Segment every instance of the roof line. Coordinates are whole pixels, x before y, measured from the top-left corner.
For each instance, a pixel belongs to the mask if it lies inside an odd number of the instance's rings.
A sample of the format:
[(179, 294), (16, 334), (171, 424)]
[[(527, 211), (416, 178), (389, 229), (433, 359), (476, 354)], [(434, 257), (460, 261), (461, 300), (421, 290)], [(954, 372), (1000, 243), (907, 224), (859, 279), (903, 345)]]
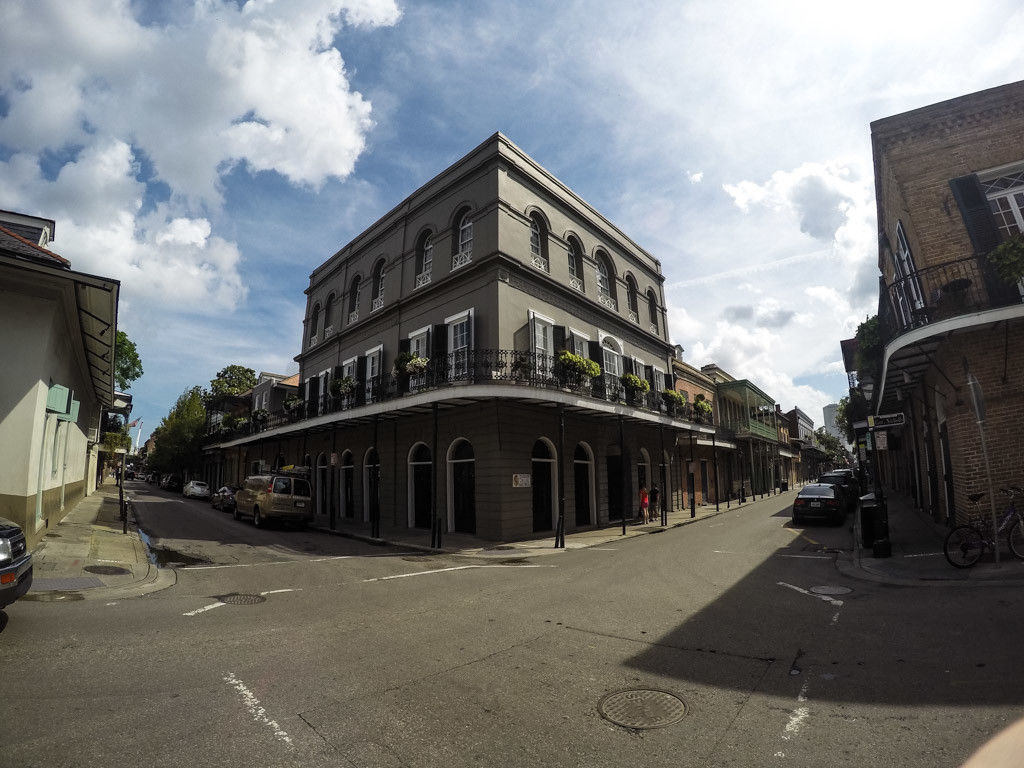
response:
[(65, 266), (70, 267), (71, 261), (28, 240), (0, 225), (0, 231), (33, 248), (48, 256), (56, 259)]

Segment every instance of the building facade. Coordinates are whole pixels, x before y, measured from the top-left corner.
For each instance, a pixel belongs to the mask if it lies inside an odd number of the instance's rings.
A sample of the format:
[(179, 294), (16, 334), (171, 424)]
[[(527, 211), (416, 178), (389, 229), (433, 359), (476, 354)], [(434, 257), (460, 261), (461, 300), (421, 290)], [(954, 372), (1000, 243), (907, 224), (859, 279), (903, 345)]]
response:
[(48, 249), (56, 231), (54, 221), (0, 210), (0, 327), (13, 330), (0, 339), (0, 354), (6, 367), (0, 381), (0, 514), (21, 526), (31, 547), (39, 541), (48, 526), (57, 524), (78, 501), (97, 487), (101, 413), (116, 406), (113, 373), (119, 282), (70, 270), (70, 262)]
[[(1019, 483), (1024, 450), (1019, 439), (1017, 420), (1024, 407), (1024, 288), (1017, 275), (1000, 274), (993, 251), (1024, 231), (1024, 82), (1017, 82), (879, 120), (871, 124), (879, 231), (879, 268), (882, 273), (878, 316), (884, 351), (880, 363), (881, 377), (872, 387), (871, 410), (875, 415), (904, 414), (907, 426), (887, 432), (878, 455), (879, 474), (886, 487), (904, 492), (938, 521), (950, 524), (968, 517), (976, 507), (968, 502), (967, 494), (986, 490), (989, 477), (995, 487)], [(983, 416), (989, 463), (985, 461), (978, 415)]]
[(495, 540), (512, 540), (555, 529), (561, 512), (567, 530), (636, 517), (639, 487), (658, 483), (667, 506), (684, 504), (685, 472), (676, 447), (715, 430), (663, 392), (675, 390), (660, 263), (499, 133), (419, 189), (312, 272), (308, 286), (297, 397), (269, 416), (263, 429), (212, 444), (207, 453), (223, 464), (225, 481), (236, 481), (261, 468), (295, 465), (310, 468), (318, 519), (329, 526), (358, 524), (440, 529)]

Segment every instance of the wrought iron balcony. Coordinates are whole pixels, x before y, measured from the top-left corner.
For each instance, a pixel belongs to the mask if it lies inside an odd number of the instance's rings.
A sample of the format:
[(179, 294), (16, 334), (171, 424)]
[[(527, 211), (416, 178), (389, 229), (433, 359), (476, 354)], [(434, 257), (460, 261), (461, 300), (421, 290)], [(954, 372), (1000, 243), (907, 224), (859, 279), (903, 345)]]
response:
[(419, 288), (430, 283), (432, 278), (432, 270), (428, 269), (421, 273), (416, 276), (416, 281), (415, 288)]
[(886, 344), (905, 332), (940, 321), (999, 307), (1021, 304), (1022, 288), (1002, 282), (983, 257), (972, 256), (920, 269), (885, 286), (879, 314), (883, 340)]
[(512, 350), (470, 350), (430, 359), (423, 373), (398, 375), (390, 373), (357, 383), (350, 391), (340, 395), (325, 394), (273, 412), (259, 424), (248, 424), (233, 433), (210, 436), (211, 442), (219, 442), (329, 414), (361, 408), (370, 403), (393, 401), (414, 393), (445, 388), (461, 384), (512, 385), (530, 389), (562, 391), (600, 401), (624, 404), (636, 409), (695, 423), (713, 423), (712, 417), (699, 414), (689, 402), (679, 405), (666, 401), (661, 391), (631, 392), (624, 387), (619, 376), (605, 373), (593, 378), (564, 367), (555, 356)]

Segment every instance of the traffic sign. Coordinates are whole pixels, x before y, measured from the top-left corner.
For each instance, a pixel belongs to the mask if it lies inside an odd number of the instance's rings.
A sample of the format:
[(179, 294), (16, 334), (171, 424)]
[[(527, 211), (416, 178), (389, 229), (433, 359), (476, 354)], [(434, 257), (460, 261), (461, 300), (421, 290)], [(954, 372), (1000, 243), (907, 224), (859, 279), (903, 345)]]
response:
[(905, 423), (905, 417), (903, 413), (895, 413), (876, 416), (868, 416), (868, 424), (869, 428), (873, 428), (893, 426), (903, 426)]

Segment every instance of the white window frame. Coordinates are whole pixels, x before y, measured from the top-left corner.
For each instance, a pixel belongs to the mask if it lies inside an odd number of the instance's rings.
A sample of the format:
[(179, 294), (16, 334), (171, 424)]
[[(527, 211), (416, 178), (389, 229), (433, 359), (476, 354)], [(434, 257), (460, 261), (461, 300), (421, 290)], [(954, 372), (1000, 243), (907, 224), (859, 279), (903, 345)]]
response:
[[(409, 346), (410, 353), (415, 356), (430, 359), (430, 351), (428, 346), (430, 338), (431, 326), (425, 326), (408, 334)], [(425, 383), (426, 373), (410, 376), (410, 388), (421, 386)], [(418, 342), (422, 341), (422, 349)]]
[(907, 327), (913, 325), (915, 318), (915, 311), (921, 309), (924, 304), (913, 258), (907, 238), (901, 221), (897, 219), (896, 234), (896, 247), (893, 253), (896, 287), (893, 293), (897, 304), (896, 310), (899, 314), (903, 326)]
[[(366, 380), (364, 384), (365, 398), (365, 403), (370, 403), (375, 401), (373, 395), (373, 386), (376, 378), (378, 384), (383, 374), (382, 368), (383, 352), (383, 344), (379, 344), (365, 351), (366, 369)], [(376, 364), (377, 370), (375, 374), (371, 369), (372, 362)]]
[[(536, 373), (549, 375), (553, 366), (554, 356), (554, 342), (553, 333), (556, 322), (551, 318), (540, 314), (529, 309), (530, 345), (531, 352), (534, 356)], [(543, 346), (538, 343), (542, 340), (538, 330), (545, 329), (547, 346)]]
[[(617, 351), (606, 346), (604, 341), (609, 340), (620, 350), (624, 350), (624, 345), (622, 340), (610, 334), (599, 332), (598, 336), (598, 340), (602, 350), (602, 360), (601, 362), (602, 370), (606, 377), (610, 375), (617, 380), (622, 374), (622, 369), (621, 360), (625, 351)], [(608, 353), (614, 354), (614, 366), (608, 365)]]
[[(445, 319), (446, 332), (448, 336), (447, 343), (449, 358), (449, 377), (464, 376), (468, 371), (468, 354), (472, 352), (474, 308), (469, 309), (446, 318)], [(468, 341), (466, 347), (455, 348), (455, 326), (464, 321), (468, 322)], [(466, 353), (460, 359), (456, 354), (463, 349)]]
[(458, 233), (458, 250), (453, 260), (452, 269), (454, 270), (466, 265), (472, 261), (473, 240), (474, 239), (473, 224), (469, 211), (463, 215), (460, 223)]
[(423, 244), (421, 269), (416, 277), (416, 288), (419, 288), (430, 283), (432, 275), (433, 245), (433, 237), (428, 235)]
[[(581, 332), (570, 326), (568, 329), (571, 341), (571, 351), (575, 354), (586, 358), (589, 354), (589, 348), (590, 336)], [(582, 347), (579, 345), (582, 341)]]

